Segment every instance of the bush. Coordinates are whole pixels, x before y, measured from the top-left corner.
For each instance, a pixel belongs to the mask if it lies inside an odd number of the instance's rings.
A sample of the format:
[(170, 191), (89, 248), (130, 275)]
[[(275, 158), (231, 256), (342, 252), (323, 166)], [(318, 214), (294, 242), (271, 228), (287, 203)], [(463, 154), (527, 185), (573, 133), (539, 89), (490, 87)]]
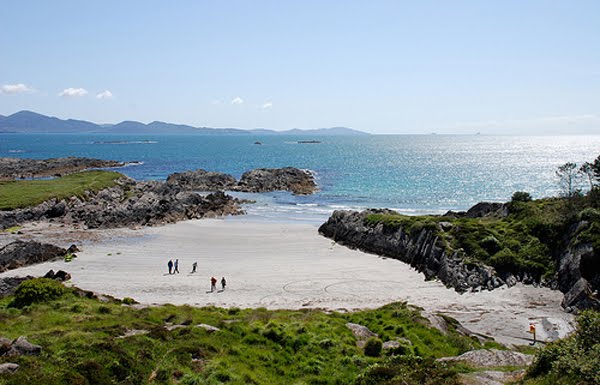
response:
[(382, 350), (382, 346), (383, 344), (380, 338), (372, 337), (367, 340), (367, 341), (364, 347), (364, 354), (370, 357), (376, 357), (380, 356)]
[(532, 199), (531, 195), (528, 192), (518, 191), (512, 195), (511, 202), (528, 202), (532, 200)]
[(527, 374), (529, 378), (546, 377), (544, 383), (578, 383), (585, 384), (600, 383), (600, 312), (586, 310), (579, 315), (577, 321), (578, 325), (575, 333), (567, 338), (549, 344), (537, 354), (535, 361), (529, 369)]
[(492, 235), (490, 235), (484, 238), (483, 238), (479, 245), (491, 255), (495, 254), (496, 253), (502, 249), (502, 246), (498, 239)]
[(492, 266), (501, 270), (510, 270), (514, 269), (517, 265), (517, 257), (509, 248), (504, 248), (494, 255), (489, 261)]
[(59, 298), (67, 292), (67, 289), (60, 283), (54, 280), (46, 278), (37, 278), (22, 282), (17, 288), (15, 292), (13, 301), (11, 302), (10, 306), (20, 308), (36, 303), (50, 301)]
[(600, 222), (600, 210), (589, 207), (583, 210), (579, 213), (579, 218), (580, 220), (584, 220), (592, 222)]

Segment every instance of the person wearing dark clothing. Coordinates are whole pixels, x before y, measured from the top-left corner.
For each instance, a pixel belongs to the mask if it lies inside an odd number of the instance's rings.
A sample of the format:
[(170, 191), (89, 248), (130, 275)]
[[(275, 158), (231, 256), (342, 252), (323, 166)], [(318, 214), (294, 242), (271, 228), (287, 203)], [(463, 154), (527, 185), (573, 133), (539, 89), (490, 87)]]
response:
[(174, 263), (174, 269), (173, 273), (179, 273), (178, 265), (179, 267), (178, 259), (176, 259)]
[(197, 262), (194, 262), (192, 265), (192, 270), (191, 272), (192, 274), (196, 272), (197, 268)]
[(210, 282), (211, 280), (211, 292), (215, 291), (216, 290), (216, 286), (217, 280), (215, 277), (211, 277)]
[(168, 268), (169, 274), (172, 274), (173, 266), (173, 262), (174, 261), (170, 260), (168, 262)]
[(227, 283), (225, 277), (222, 277), (221, 281), (222, 289), (223, 290), (225, 290), (226, 284)]

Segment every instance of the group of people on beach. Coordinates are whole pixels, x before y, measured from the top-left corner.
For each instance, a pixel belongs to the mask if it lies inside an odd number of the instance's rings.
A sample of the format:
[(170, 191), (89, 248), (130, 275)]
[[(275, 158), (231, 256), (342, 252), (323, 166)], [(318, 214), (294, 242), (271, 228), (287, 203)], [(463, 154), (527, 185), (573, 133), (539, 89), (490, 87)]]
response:
[[(179, 259), (169, 260), (167, 264), (168, 270), (169, 275), (179, 274)], [(214, 276), (210, 278), (211, 287), (210, 292), (214, 292), (216, 289), (217, 280)], [(224, 291), (227, 284), (225, 277), (221, 277), (221, 284), (222, 288), (221, 291)], [(193, 262), (192, 267), (191, 274), (196, 273), (198, 264), (197, 262)]]

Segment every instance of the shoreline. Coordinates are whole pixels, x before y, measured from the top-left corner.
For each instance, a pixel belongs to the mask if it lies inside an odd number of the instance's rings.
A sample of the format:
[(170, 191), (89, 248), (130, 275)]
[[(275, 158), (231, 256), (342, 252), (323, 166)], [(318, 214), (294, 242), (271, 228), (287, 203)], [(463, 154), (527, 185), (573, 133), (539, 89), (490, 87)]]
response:
[[(83, 289), (120, 297), (131, 297), (145, 305), (173, 304), (178, 305), (281, 309), (299, 309), (312, 308), (330, 311), (347, 311), (379, 307), (391, 302), (405, 301), (421, 308), (427, 313), (440, 313), (449, 315), (474, 332), (492, 336), (502, 343), (523, 344), (528, 342), (528, 324), (537, 321), (539, 340), (549, 340), (564, 336), (572, 330), (573, 316), (561, 310), (562, 292), (522, 285), (475, 293), (458, 294), (437, 281), (425, 281), (423, 275), (402, 262), (347, 248), (319, 235), (314, 224), (258, 220), (246, 217), (194, 220), (136, 230), (124, 229), (102, 230), (77, 230), (70, 235), (75, 240), (83, 233), (90, 238), (77, 244), (83, 249), (72, 262), (57, 261), (30, 266), (5, 272), (0, 277), (44, 274), (51, 269), (68, 271), (72, 276), (71, 283)], [(229, 283), (225, 291), (209, 293), (211, 275), (219, 280), (224, 275)], [(168, 259), (179, 259), (181, 274), (168, 276), (167, 269)], [(68, 237), (68, 229), (55, 225), (54, 230)], [(193, 261), (199, 262), (197, 273), (189, 274)], [(36, 236), (43, 236), (46, 230), (39, 228)]]

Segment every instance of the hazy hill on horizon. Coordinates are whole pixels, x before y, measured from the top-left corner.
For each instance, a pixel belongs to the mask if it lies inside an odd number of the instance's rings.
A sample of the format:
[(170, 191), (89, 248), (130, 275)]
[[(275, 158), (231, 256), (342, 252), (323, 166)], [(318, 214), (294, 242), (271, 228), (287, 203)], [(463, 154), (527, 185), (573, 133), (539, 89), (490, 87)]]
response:
[(344, 127), (340, 127), (309, 129), (294, 129), (283, 131), (278, 131), (267, 129), (212, 128), (208, 127), (195, 127), (188, 125), (156, 121), (147, 124), (136, 121), (125, 121), (115, 124), (98, 124), (84, 120), (68, 119), (64, 120), (30, 111), (24, 110), (7, 116), (0, 115), (0, 133), (99, 133), (122, 134), (191, 134), (214, 135), (279, 135), (283, 134), (296, 135), (338, 136), (349, 135), (370, 135), (370, 134)]

